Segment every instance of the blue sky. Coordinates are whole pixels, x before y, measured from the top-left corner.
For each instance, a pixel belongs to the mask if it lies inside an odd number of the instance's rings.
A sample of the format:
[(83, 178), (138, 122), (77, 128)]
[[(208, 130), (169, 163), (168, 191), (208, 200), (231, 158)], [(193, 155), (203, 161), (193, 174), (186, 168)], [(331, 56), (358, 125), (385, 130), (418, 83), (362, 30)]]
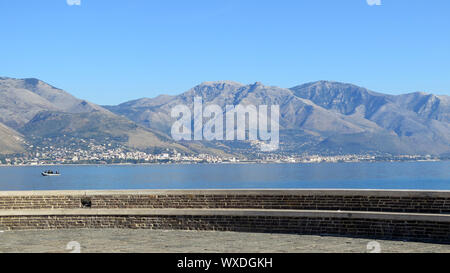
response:
[(354, 83), (376, 91), (395, 94), (419, 91), (450, 95), (450, 0), (381, 0), (381, 6), (369, 6), (365, 0), (125, 0), (81, 0), (81, 5), (68, 5), (65, 0), (0, 0), (0, 75), (19, 78), (34, 77), (66, 90), (78, 97), (100, 104), (115, 104), (142, 97), (153, 97), (160, 94), (178, 94), (204, 81), (231, 80), (246, 83), (260, 81), (267, 85), (287, 87), (318, 80), (330, 80)]

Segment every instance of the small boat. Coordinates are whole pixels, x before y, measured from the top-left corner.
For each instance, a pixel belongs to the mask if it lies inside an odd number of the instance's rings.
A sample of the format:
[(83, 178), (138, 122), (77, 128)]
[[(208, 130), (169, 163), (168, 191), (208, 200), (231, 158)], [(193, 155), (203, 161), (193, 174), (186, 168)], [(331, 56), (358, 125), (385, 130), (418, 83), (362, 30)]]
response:
[(62, 175), (58, 172), (46, 171), (41, 173), (43, 177), (44, 176), (58, 176)]

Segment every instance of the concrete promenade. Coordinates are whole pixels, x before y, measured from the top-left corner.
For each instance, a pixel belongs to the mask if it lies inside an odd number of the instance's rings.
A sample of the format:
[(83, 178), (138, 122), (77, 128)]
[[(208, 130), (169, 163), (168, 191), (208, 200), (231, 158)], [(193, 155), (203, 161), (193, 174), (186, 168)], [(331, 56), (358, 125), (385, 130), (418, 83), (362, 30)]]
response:
[(46, 230), (12, 231), (0, 232), (0, 253), (69, 253), (75, 249), (67, 247), (70, 242), (75, 242), (79, 244), (81, 253), (364, 253), (371, 252), (376, 249), (367, 246), (379, 243), (380, 253), (450, 253), (450, 245), (429, 244), (425, 243), (399, 241), (373, 240), (361, 238), (303, 235), (226, 232), (204, 231), (138, 230), (124, 229), (71, 229), (67, 230)]

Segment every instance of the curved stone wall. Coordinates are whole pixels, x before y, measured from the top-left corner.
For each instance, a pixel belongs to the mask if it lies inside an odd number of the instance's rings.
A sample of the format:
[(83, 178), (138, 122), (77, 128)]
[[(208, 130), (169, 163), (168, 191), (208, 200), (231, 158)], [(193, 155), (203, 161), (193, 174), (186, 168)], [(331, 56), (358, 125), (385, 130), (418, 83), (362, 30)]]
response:
[(334, 235), (389, 239), (396, 239), (450, 243), (450, 191), (370, 191), (302, 190), (284, 191), (270, 190), (262, 191), (228, 190), (226, 191), (107, 191), (15, 192), (0, 192), (0, 230), (79, 228), (130, 228), (208, 230)]
[(81, 208), (85, 205), (81, 201), (89, 202), (90, 208), (153, 208), (195, 208), (260, 209), (316, 210), (376, 211), (383, 212), (437, 213), (450, 213), (450, 191), (389, 191), (359, 190), (215, 190), (187, 191), (145, 190), (143, 191), (69, 191), (29, 192), (0, 192), (0, 210), (15, 209), (34, 209)]

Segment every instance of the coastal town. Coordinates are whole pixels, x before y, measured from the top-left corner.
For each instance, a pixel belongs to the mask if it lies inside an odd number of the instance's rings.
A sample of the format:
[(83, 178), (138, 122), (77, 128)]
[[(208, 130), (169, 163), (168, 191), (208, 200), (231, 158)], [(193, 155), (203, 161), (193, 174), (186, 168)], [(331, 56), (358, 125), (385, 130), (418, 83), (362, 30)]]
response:
[(334, 155), (285, 154), (281, 153), (271, 154), (260, 154), (247, 156), (239, 155), (186, 154), (173, 149), (167, 149), (157, 153), (153, 153), (135, 150), (119, 146), (114, 147), (110, 144), (101, 144), (87, 143), (86, 147), (55, 147), (50, 145), (43, 147), (33, 147), (33, 151), (22, 154), (6, 156), (0, 157), (0, 166), (27, 166), (77, 164), (187, 164), (208, 163), (212, 164), (241, 163), (318, 163), (327, 162), (331, 163), (348, 162), (366, 162), (389, 161), (435, 161), (448, 160), (449, 158), (438, 157), (429, 155), (425, 156), (419, 155), (384, 155), (362, 154)]

